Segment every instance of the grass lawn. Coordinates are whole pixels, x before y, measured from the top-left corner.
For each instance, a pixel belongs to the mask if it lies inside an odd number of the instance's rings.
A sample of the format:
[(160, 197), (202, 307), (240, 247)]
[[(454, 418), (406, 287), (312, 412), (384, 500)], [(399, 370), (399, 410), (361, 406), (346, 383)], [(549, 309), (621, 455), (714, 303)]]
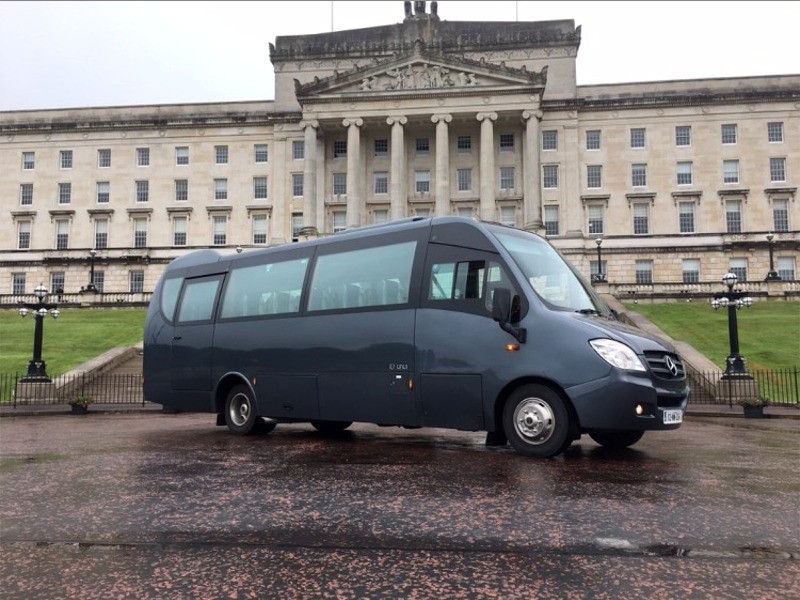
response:
[[(114, 347), (135, 345), (143, 339), (143, 331), (146, 309), (120, 308), (108, 309), (68, 308), (61, 310), (58, 320), (48, 316), (44, 322), (42, 355), (46, 363), (47, 372), (51, 377), (59, 375), (93, 358)], [(25, 373), (33, 354), (34, 330), (34, 319), (30, 314), (23, 320), (15, 310), (0, 310), (0, 373)]]
[[(737, 310), (740, 353), (746, 358), (748, 368), (752, 370), (767, 369), (789, 369), (800, 365), (800, 301), (767, 301), (755, 301), (750, 308)], [(674, 339), (688, 343), (715, 363), (720, 369), (724, 369), (725, 359), (730, 352), (727, 309), (713, 310), (709, 303), (700, 302), (686, 303), (635, 304), (626, 302), (625, 306), (630, 310), (640, 313)]]

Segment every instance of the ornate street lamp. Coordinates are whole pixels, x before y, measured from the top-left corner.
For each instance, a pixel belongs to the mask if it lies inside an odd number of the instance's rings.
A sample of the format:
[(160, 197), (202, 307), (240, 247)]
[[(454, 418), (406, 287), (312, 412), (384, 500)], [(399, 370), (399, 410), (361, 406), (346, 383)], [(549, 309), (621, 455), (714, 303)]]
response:
[(19, 313), (21, 317), (25, 318), (30, 310), (33, 314), (35, 322), (33, 357), (29, 363), (26, 376), (19, 381), (26, 382), (51, 382), (46, 372), (46, 364), (42, 357), (43, 322), (49, 311), (53, 318), (57, 319), (60, 314), (56, 304), (50, 304), (45, 301), (49, 291), (41, 283), (35, 288), (34, 293), (37, 298), (37, 303), (30, 303), (20, 302), (21, 306)]
[(92, 248), (89, 253), (90, 255), (90, 275), (89, 282), (84, 291), (87, 293), (99, 293), (95, 285), (94, 274), (94, 265), (95, 257), (97, 253), (96, 249)]
[(751, 375), (747, 372), (745, 358), (740, 354), (739, 349), (737, 310), (743, 308), (749, 308), (753, 302), (752, 298), (748, 297), (745, 292), (734, 292), (734, 287), (738, 279), (735, 273), (729, 272), (723, 277), (722, 281), (727, 287), (729, 291), (714, 294), (711, 304), (715, 310), (728, 307), (728, 320), (730, 353), (726, 360), (726, 367), (722, 379), (736, 378), (743, 379), (750, 379)]
[(766, 237), (768, 242), (769, 252), (769, 270), (767, 275), (765, 279), (766, 281), (775, 280), (780, 280), (782, 279), (774, 268), (773, 247), (773, 243), (774, 235), (770, 231)]
[(594, 278), (594, 282), (606, 282), (606, 278), (603, 274), (602, 265), (602, 259), (601, 246), (603, 241), (601, 236), (598, 236), (595, 241), (597, 248), (597, 257), (598, 271)]

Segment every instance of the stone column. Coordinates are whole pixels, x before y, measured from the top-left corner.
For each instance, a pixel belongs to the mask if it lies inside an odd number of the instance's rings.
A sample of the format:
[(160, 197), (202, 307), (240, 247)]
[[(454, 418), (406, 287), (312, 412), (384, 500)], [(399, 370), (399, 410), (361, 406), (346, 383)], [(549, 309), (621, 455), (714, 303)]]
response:
[(495, 156), (493, 123), (497, 118), (497, 112), (477, 113), (477, 120), (481, 122), (480, 141), (480, 219), (490, 221), (495, 220)]
[(303, 216), (303, 223), (304, 227), (317, 227), (317, 130), (319, 126), (319, 122), (315, 120), (310, 120), (299, 123), (304, 130), (304, 161)]
[(523, 207), (524, 229), (531, 231), (539, 231), (543, 229), (541, 193), (541, 185), (540, 181), (541, 173), (539, 145), (540, 130), (539, 124), (543, 115), (542, 111), (531, 111), (527, 110), (522, 112), (522, 117), (526, 122), (526, 131), (523, 149), (524, 206)]
[(391, 162), (390, 183), (391, 201), (390, 220), (402, 219), (406, 213), (407, 196), (406, 183), (407, 179), (404, 134), (403, 126), (408, 122), (407, 117), (403, 116), (387, 117), (387, 124), (391, 126)]
[(362, 225), (361, 218), (361, 188), (363, 183), (360, 142), (360, 128), (364, 121), (360, 118), (343, 119), (343, 126), (348, 127), (347, 148), (347, 175), (346, 179), (347, 191), (347, 228), (358, 227)]
[(446, 216), (450, 214), (450, 179), (449, 156), (449, 129), (448, 125), (452, 120), (451, 114), (440, 114), (431, 116), (432, 122), (436, 124), (436, 145), (435, 154), (436, 175), (435, 198), (435, 216)]

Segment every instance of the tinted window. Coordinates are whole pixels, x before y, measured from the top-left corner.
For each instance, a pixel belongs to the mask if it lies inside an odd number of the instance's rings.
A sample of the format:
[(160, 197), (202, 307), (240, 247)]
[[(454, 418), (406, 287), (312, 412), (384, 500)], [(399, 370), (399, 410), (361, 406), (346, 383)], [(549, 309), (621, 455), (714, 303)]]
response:
[(431, 302), (431, 306), (441, 303), (449, 302), (446, 307), (450, 309), (491, 314), (494, 289), (498, 287), (513, 289), (513, 284), (498, 262), (482, 260), (471, 260), (458, 262), (435, 262), (431, 265), (427, 299)]
[(178, 323), (186, 323), (208, 321), (212, 320), (215, 299), (220, 283), (221, 279), (217, 277), (213, 279), (200, 279), (187, 281), (180, 306), (179, 310), (178, 319)]
[(331, 310), (390, 305), (407, 303), (409, 298), (409, 287), (416, 245), (416, 241), (338, 253), (319, 257), (315, 266), (308, 306), (308, 311)]
[(161, 310), (164, 315), (169, 321), (173, 320), (178, 297), (183, 280), (183, 278), (165, 279), (161, 293)]
[(308, 258), (296, 260), (237, 268), (231, 271), (223, 300), (220, 318), (245, 317), (299, 312), (301, 292), (308, 264)]

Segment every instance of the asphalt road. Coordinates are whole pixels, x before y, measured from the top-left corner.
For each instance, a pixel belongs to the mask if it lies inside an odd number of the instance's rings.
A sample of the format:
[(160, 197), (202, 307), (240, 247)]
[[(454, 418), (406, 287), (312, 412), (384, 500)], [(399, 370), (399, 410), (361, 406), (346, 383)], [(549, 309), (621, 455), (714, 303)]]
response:
[(745, 420), (690, 419), (678, 431), (650, 433), (630, 451), (607, 452), (586, 437), (561, 457), (545, 460), (526, 459), (507, 448), (485, 448), (482, 434), (429, 429), (411, 430), (358, 425), (343, 434), (325, 438), (306, 425), (282, 425), (265, 437), (241, 438), (213, 425), (213, 416), (149, 414), (25, 417), (0, 419), (0, 598), (26, 598), (768, 598), (800, 598), (800, 420), (772, 421), (769, 426), (745, 427)]

